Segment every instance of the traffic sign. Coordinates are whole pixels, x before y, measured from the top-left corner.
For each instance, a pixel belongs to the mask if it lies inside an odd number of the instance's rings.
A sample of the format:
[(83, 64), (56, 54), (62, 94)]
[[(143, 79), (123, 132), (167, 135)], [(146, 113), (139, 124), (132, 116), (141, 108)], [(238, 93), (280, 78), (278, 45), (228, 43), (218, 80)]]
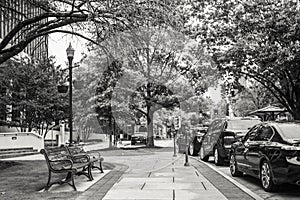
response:
[(181, 120), (180, 116), (175, 116), (174, 119), (174, 126), (175, 130), (176, 130), (180, 129), (181, 125)]

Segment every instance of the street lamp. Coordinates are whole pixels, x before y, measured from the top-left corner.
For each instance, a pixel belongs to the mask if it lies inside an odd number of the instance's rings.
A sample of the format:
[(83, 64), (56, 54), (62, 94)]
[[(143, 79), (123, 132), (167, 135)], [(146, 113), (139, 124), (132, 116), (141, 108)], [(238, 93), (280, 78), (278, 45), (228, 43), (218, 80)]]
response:
[(71, 46), (71, 43), (70, 43), (68, 48), (66, 49), (68, 61), (69, 61), (69, 134), (70, 132), (69, 139), (69, 145), (72, 146), (72, 139), (73, 127), (72, 110), (72, 63), (74, 56), (75, 49)]

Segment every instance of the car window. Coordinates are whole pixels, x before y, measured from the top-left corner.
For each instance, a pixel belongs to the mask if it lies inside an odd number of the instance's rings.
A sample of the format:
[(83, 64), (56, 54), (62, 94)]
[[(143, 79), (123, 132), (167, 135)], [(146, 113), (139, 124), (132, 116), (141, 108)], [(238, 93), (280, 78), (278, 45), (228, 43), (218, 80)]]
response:
[(300, 140), (300, 124), (298, 123), (279, 123), (281, 124), (277, 124), (278, 131), (282, 136), (283, 138), (288, 139), (296, 140)]
[(253, 141), (256, 136), (257, 136), (259, 128), (260, 128), (260, 125), (256, 125), (258, 126), (253, 127), (246, 135), (244, 138), (243, 142), (244, 140), (244, 142), (249, 141)]
[(256, 141), (266, 141), (270, 140), (270, 139), (273, 135), (274, 134), (273, 129), (269, 126), (262, 126), (257, 129), (257, 134), (254, 139)]
[(283, 142), (283, 140), (281, 136), (279, 134), (275, 129), (273, 129), (275, 132), (274, 136), (272, 137), (271, 141), (276, 142)]
[(235, 119), (237, 120), (229, 120), (226, 125), (226, 129), (235, 130), (247, 130), (254, 126), (255, 125), (261, 122), (259, 121), (261, 120), (255, 119), (239, 119), (241, 120)]

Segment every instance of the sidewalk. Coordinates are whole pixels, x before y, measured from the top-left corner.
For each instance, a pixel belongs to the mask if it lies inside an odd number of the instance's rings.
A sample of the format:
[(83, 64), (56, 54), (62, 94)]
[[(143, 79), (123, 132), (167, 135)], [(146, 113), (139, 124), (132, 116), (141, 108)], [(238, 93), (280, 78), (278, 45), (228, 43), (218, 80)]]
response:
[(109, 200), (121, 200), (125, 199), (148, 200), (152, 199), (153, 200), (158, 199), (162, 200), (167, 199), (190, 200), (195, 199), (215, 199), (222, 200), (227, 198), (218, 190), (203, 176), (192, 166), (185, 167), (183, 162), (185, 157), (182, 154), (177, 157), (173, 157), (173, 152), (158, 152), (153, 155), (135, 156), (127, 156), (127, 158), (107, 158), (106, 162), (115, 162), (118, 160), (119, 162), (129, 166), (129, 167), (118, 180), (115, 180), (115, 184), (108, 190), (99, 186), (99, 188), (93, 188), (93, 192), (89, 191), (84, 192), (77, 200), (89, 199), (90, 200), (98, 199)]
[[(137, 146), (119, 145), (127, 150), (118, 149), (106, 151), (104, 149), (108, 147), (108, 143), (89, 145), (85, 146), (87, 150), (103, 149), (104, 158), (104, 163), (115, 167), (103, 174), (95, 174), (95, 179), (93, 183), (86, 181), (76, 181), (76, 185), (85, 184), (78, 192), (74, 193), (72, 200), (97, 200), (123, 200), (127, 199), (146, 200), (163, 200), (167, 199), (172, 200), (194, 200), (216, 199), (220, 200), (231, 199), (253, 199), (223, 177), (200, 162), (196, 159), (189, 158), (190, 166), (184, 166), (185, 158), (185, 154), (178, 154), (177, 157), (173, 157), (172, 141), (161, 141), (156, 144), (167, 148), (144, 148), (133, 150)], [(43, 155), (32, 155), (34, 156), (19, 157), (18, 160), (44, 160)], [(71, 187), (65, 186), (65, 190), (59, 186), (57, 191), (53, 188), (50, 192), (58, 192), (64, 190), (64, 192), (73, 192)]]

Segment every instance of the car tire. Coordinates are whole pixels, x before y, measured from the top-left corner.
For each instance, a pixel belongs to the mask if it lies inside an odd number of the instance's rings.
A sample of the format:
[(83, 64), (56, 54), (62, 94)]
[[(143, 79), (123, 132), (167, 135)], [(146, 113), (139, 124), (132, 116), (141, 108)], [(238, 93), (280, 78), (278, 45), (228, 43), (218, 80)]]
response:
[(135, 145), (136, 143), (136, 141), (135, 140), (131, 140), (131, 145)]
[(215, 165), (219, 166), (223, 165), (224, 161), (224, 160), (220, 155), (217, 147), (216, 149), (215, 147), (214, 152), (214, 161)]
[(204, 149), (202, 146), (200, 149), (200, 154), (199, 152), (200, 156), (200, 159), (203, 161), (207, 162), (209, 158), (210, 157), (206, 155), (205, 157), (205, 154)]
[(190, 142), (188, 150), (188, 154), (192, 156), (197, 156), (199, 152), (199, 148), (193, 141), (191, 142)]
[(261, 165), (260, 170), (260, 181), (262, 186), (265, 191), (269, 192), (273, 192), (277, 189), (277, 185), (275, 185), (273, 180), (273, 176), (270, 164), (269, 163), (267, 160), (264, 160)]
[(230, 168), (230, 172), (233, 177), (238, 177), (243, 175), (243, 172), (242, 172), (238, 170), (238, 166), (234, 155), (232, 153), (230, 156), (230, 162), (229, 166)]

